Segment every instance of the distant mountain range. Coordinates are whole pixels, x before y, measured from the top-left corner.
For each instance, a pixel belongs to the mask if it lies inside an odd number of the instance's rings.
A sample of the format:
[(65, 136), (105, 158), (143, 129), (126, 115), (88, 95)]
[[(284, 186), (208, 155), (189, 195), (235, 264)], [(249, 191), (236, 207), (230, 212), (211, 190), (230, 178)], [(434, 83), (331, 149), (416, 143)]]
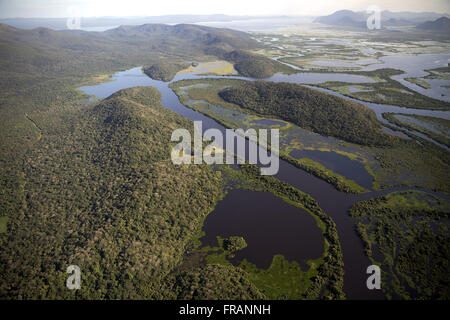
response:
[[(30, 30), (19, 29), (0, 23), (0, 74), (5, 74), (0, 79), (0, 84), (5, 88), (11, 88), (11, 84), (6, 74), (12, 70), (17, 73), (30, 75), (43, 73), (47, 76), (57, 76), (65, 73), (73, 75), (102, 70), (111, 70), (136, 66), (151, 66), (148, 70), (157, 70), (150, 75), (158, 74), (158, 79), (168, 81), (178, 71), (187, 67), (194, 61), (205, 61), (212, 58), (226, 60), (232, 63), (237, 71), (242, 75), (255, 78), (265, 78), (283, 70), (293, 71), (290, 68), (263, 56), (253, 54), (247, 51), (261, 48), (261, 44), (251, 38), (249, 34), (235, 30), (215, 28), (189, 24), (170, 25), (162, 24), (148, 24), (137, 26), (122, 26), (102, 32), (88, 32), (80, 30), (66, 30), (58, 31), (40, 27)], [(12, 89), (17, 88), (12, 82)]]
[(450, 33), (450, 19), (446, 17), (442, 17), (434, 21), (428, 21), (424, 23), (418, 25), (416, 28), (424, 30), (437, 31)]
[[(366, 22), (369, 15), (365, 11), (357, 12), (349, 10), (339, 10), (330, 15), (318, 17), (286, 16), (269, 16), (265, 17), (245, 16), (234, 16), (221, 14), (203, 15), (175, 15), (132, 17), (85, 17), (81, 18), (81, 26), (84, 31), (102, 31), (116, 28), (120, 26), (138, 26), (148, 24), (166, 24), (170, 25), (181, 24), (197, 24), (218, 27), (223, 27), (243, 31), (254, 30), (245, 25), (245, 21), (258, 21), (259, 26), (256, 29), (260, 30), (262, 25), (282, 27), (298, 24), (314, 22), (335, 26), (358, 28), (366, 28)], [(415, 13), (413, 12), (398, 12), (382, 11), (381, 16), (381, 24), (382, 28), (390, 27), (409, 26), (424, 30), (442, 31), (444, 32), (448, 31), (447, 25), (450, 15), (430, 12)], [(21, 29), (35, 29), (41, 27), (56, 30), (67, 30), (67, 18), (8, 18), (6, 19), (0, 19), (0, 24), (6, 24), (13, 27)], [(435, 26), (432, 22), (436, 22)]]
[[(304, 16), (300, 17), (294, 16), (238, 16), (219, 14), (212, 14), (210, 15), (174, 15), (152, 16), (145, 16), (139, 17), (135, 16), (127, 17), (82, 17), (80, 20), (82, 29), (86, 31), (104, 31), (105, 29), (117, 27), (123, 25), (163, 24), (175, 25), (176, 24), (201, 24), (213, 26), (218, 25), (224, 25), (235, 30), (234, 22), (252, 21), (254, 23), (258, 21), (261, 25), (268, 21), (272, 24), (279, 26), (288, 25), (305, 22), (311, 22), (314, 18)], [(67, 18), (7, 18), (0, 19), (0, 23), (7, 24), (16, 28), (23, 29), (34, 29), (39, 27), (43, 27), (55, 30), (63, 30), (67, 29)]]
[[(434, 20), (442, 18), (449, 19), (450, 15), (430, 12), (417, 13), (411, 12), (399, 12), (381, 11), (381, 26), (384, 27), (407, 26), (417, 26), (427, 23), (425, 22), (434, 23), (429, 20)], [(359, 28), (366, 28), (366, 24), (367, 18), (371, 15), (364, 11), (356, 12), (349, 10), (341, 10), (333, 13), (333, 14), (316, 18), (314, 22), (320, 23), (328, 25)], [(440, 29), (428, 29), (431, 30), (442, 30)], [(425, 27), (420, 29), (426, 29)]]
[[(202, 55), (205, 50), (230, 51), (237, 49), (254, 49), (258, 47), (258, 43), (247, 34), (239, 31), (227, 29), (220, 29), (197, 25), (181, 24), (172, 26), (164, 24), (148, 24), (136, 26), (121, 26), (104, 32), (94, 33), (78, 30), (68, 30), (58, 31), (41, 27), (30, 30), (19, 29), (5, 24), (0, 24), (0, 49), (5, 49), (4, 53), (8, 47), (14, 47), (18, 45), (27, 45), (44, 50), (45, 49), (52, 49), (46, 53), (48, 57), (52, 56), (52, 51), (63, 50), (81, 50), (85, 56), (89, 52), (107, 52), (111, 55), (121, 48), (129, 57), (134, 53), (133, 47), (140, 48), (143, 52), (148, 51), (171, 53), (183, 49), (185, 54)], [(20, 50), (16, 54), (21, 54)]]
[[(247, 19), (250, 17), (244, 16), (231, 16), (220, 14), (213, 14), (211, 15), (172, 15), (154, 16), (132, 17), (85, 17), (81, 18), (83, 27), (89, 28), (108, 27), (124, 25), (140, 25), (152, 23), (155, 24), (189, 24), (201, 22), (207, 22), (211, 21), (218, 22), (227, 22), (237, 20)], [(9, 18), (5, 19), (0, 19), (0, 23), (7, 24), (19, 29), (33, 29), (39, 27), (43, 27), (55, 30), (62, 30), (67, 29), (67, 18)]]

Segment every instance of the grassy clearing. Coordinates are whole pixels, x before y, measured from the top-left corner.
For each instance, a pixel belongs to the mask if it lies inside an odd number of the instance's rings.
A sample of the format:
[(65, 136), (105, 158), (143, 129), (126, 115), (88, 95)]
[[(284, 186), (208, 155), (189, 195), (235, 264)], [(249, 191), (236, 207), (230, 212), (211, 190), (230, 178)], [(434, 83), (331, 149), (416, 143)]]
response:
[(8, 217), (4, 216), (3, 216), (1, 217), (0, 218), (0, 234), (2, 233), (6, 233), (7, 231), (7, 227)]
[(196, 66), (192, 65), (185, 69), (178, 72), (179, 73), (197, 73), (203, 75), (227, 75), (236, 74), (237, 72), (234, 67), (230, 62), (224, 61), (214, 61), (210, 62), (204, 62), (200, 63)]
[(426, 70), (424, 71), (431, 73), (423, 78), (425, 79), (433, 79), (446, 80), (450, 80), (450, 66), (447, 66), (447, 67), (431, 69), (430, 70)]
[(316, 264), (321, 265), (320, 261), (311, 262), (310, 268), (306, 271), (302, 270), (296, 261), (291, 262), (287, 261), (282, 255), (275, 255), (270, 266), (267, 270), (259, 269), (256, 266), (245, 260), (239, 266), (249, 274), (249, 278), (267, 297), (269, 299), (295, 300), (304, 298), (304, 294), (312, 284), (312, 279), (319, 274), (316, 269)]

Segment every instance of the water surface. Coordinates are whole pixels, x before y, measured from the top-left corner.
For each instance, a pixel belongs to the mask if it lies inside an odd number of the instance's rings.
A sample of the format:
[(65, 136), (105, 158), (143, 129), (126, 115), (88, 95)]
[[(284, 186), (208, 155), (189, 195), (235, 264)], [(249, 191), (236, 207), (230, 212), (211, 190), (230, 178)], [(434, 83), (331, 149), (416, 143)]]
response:
[(372, 188), (373, 176), (370, 175), (365, 168), (364, 164), (356, 160), (352, 160), (345, 156), (337, 153), (317, 150), (293, 150), (289, 155), (297, 159), (304, 158), (308, 158), (320, 163), (329, 169), (349, 179), (354, 181), (361, 186), (369, 190)]
[(288, 203), (268, 192), (261, 192), (235, 189), (228, 192), (225, 198), (217, 204), (213, 212), (209, 214), (205, 220), (203, 229), (206, 234), (200, 241), (205, 245), (213, 247), (218, 245), (217, 236), (225, 237), (236, 236), (242, 236), (249, 246), (235, 253), (235, 257), (229, 260), (234, 264), (239, 264), (243, 259), (247, 259), (258, 267), (266, 269), (270, 266), (274, 255), (281, 254), (289, 261), (297, 261), (303, 270), (307, 270), (307, 260), (320, 258), (324, 251), (322, 234), (313, 217), (307, 212)]
[[(338, 191), (331, 185), (320, 179), (280, 159), (280, 170), (275, 177), (307, 193), (317, 200), (320, 206), (333, 220), (336, 224), (343, 254), (345, 275), (344, 276), (344, 288), (347, 298), (354, 299), (383, 299), (382, 292), (368, 290), (366, 286), (367, 275), (366, 268), (372, 263), (365, 255), (361, 240), (356, 233), (354, 221), (348, 216), (348, 210), (352, 204), (397, 190), (407, 190), (412, 188), (400, 188), (368, 193), (361, 195), (346, 194)], [(154, 86), (162, 93), (162, 105), (167, 108), (193, 121), (203, 121), (203, 131), (213, 127), (225, 133), (226, 128), (214, 120), (181, 104), (174, 92), (168, 87), (168, 83), (151, 79), (142, 73), (141, 67), (137, 67), (126, 71), (119, 72), (113, 76), (113, 81), (93, 86), (78, 88), (88, 94), (94, 95), (100, 98), (104, 98), (121, 89), (139, 86)], [(298, 259), (300, 263), (304, 263), (305, 259), (316, 258), (318, 248), (323, 245), (323, 240), (315, 234), (311, 234), (311, 238), (306, 242), (298, 239), (290, 242), (290, 248), (278, 248), (278, 253), (285, 252), (292, 259)], [(407, 110), (411, 112), (417, 111), (435, 115), (437, 114), (448, 117), (448, 112), (420, 110), (386, 106), (386, 108), (398, 108), (403, 111)], [(222, 77), (202, 77), (186, 74), (175, 76), (174, 81), (185, 79), (218, 78)], [(253, 228), (257, 229), (258, 221), (254, 221)], [(252, 81), (253, 79), (241, 77), (236, 78)], [(302, 226), (296, 224), (297, 230), (301, 230)], [(284, 225), (289, 231), (292, 226)], [(318, 228), (309, 224), (312, 230)], [(288, 225), (289, 219), (283, 219)], [(225, 227), (221, 232), (228, 232)], [(302, 258), (295, 255), (302, 254)], [(252, 201), (252, 205), (258, 205)], [(309, 247), (303, 249), (298, 247)]]

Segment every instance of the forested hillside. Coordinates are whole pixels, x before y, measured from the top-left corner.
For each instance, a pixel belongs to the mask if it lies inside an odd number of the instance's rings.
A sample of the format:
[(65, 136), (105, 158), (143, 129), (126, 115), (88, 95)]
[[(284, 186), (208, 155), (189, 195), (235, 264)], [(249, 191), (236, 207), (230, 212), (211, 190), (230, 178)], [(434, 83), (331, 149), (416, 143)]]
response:
[(106, 81), (111, 73), (137, 66), (148, 66), (159, 63), (175, 64), (215, 58), (204, 52), (208, 49), (235, 50), (234, 46), (247, 49), (255, 48), (259, 45), (245, 33), (231, 30), (188, 25), (167, 26), (163, 25), (124, 26), (105, 32), (58, 31), (42, 28), (24, 31), (0, 23), (0, 117), (1, 121), (0, 134), (0, 214), (6, 216), (16, 212), (21, 205), (21, 192), (24, 182), (22, 158), (30, 147), (44, 135), (56, 130), (49, 116), (60, 112), (66, 112), (66, 108), (77, 108), (84, 103), (82, 94), (74, 90), (81, 85), (96, 82)]
[(25, 83), (36, 72), (45, 72), (46, 77), (68, 75), (83, 75), (140, 65), (149, 66), (158, 63), (178, 63), (182, 64), (214, 58), (226, 59), (238, 65), (245, 75), (258, 77), (259, 70), (252, 71), (252, 66), (244, 66), (243, 62), (250, 63), (256, 68), (262, 68), (249, 60), (250, 57), (270, 66), (270, 72), (263, 75), (266, 76), (282, 70), (289, 72), (289, 68), (275, 61), (244, 51), (260, 48), (259, 43), (252, 39), (248, 34), (234, 30), (213, 28), (194, 25), (177, 25), (173, 26), (153, 24), (138, 26), (123, 26), (103, 32), (65, 31), (58, 31), (42, 28), (30, 30), (22, 30), (0, 24), (0, 70), (8, 74), (15, 73), (21, 75), (10, 84), (6, 81), (5, 77), (1, 77), (2, 88), (8, 88), (12, 89)]
[[(2, 119), (0, 149), (0, 165), (2, 169), (1, 185), (15, 184), (18, 177), (10, 160), (16, 160), (39, 136), (39, 131), (32, 121), (35, 112), (44, 112), (67, 103), (72, 104), (81, 96), (73, 90), (82, 83), (97, 81), (105, 81), (110, 73), (138, 66), (172, 66), (156, 68), (157, 78), (168, 79), (176, 70), (172, 65), (189, 64), (193, 61), (202, 61), (219, 58), (224, 59), (223, 55), (238, 49), (252, 50), (258, 48), (259, 44), (246, 33), (232, 30), (212, 28), (194, 25), (178, 25), (174, 26), (162, 25), (124, 26), (104, 32), (58, 31), (42, 28), (24, 31), (0, 23), (0, 118)], [(0, 194), (4, 195), (6, 189), (2, 189)]]
[[(0, 24), (0, 120), (0, 246), (0, 298), (150, 298), (157, 299), (188, 298), (263, 298), (262, 293), (246, 278), (245, 273), (231, 266), (207, 266), (204, 270), (195, 268), (179, 273), (173, 269), (180, 264), (194, 234), (199, 232), (204, 217), (213, 207), (221, 193), (221, 180), (206, 166), (174, 167), (170, 160), (170, 134), (175, 127), (192, 128), (192, 123), (162, 107), (157, 89), (138, 88), (121, 91), (93, 106), (87, 106), (87, 97), (75, 89), (81, 85), (106, 81), (111, 73), (136, 66), (165, 65), (182, 65), (189, 62), (223, 58), (210, 54), (215, 50), (221, 53), (242, 49), (250, 50), (259, 47), (246, 33), (229, 30), (187, 25), (170, 26), (152, 25), (121, 27), (100, 34), (80, 31), (55, 31), (43, 28), (21, 30)], [(72, 262), (82, 269), (82, 290), (73, 293), (65, 288), (66, 268)], [(168, 74), (163, 67), (161, 78)]]
[(179, 63), (177, 64), (165, 62), (158, 62), (143, 70), (144, 73), (153, 79), (167, 82), (172, 80), (178, 72), (188, 67), (188, 65)]
[(276, 83), (260, 81), (253, 82), (242, 82), (238, 85), (224, 90), (220, 92), (221, 99), (249, 109), (263, 115), (274, 115), (284, 120), (293, 122), (299, 126), (323, 135), (336, 137), (347, 141), (370, 146), (380, 146), (391, 145), (395, 138), (384, 133), (381, 129), (381, 125), (372, 111), (363, 105), (311, 89), (301, 85), (286, 83)]
[(260, 55), (255, 54), (241, 50), (235, 50), (235, 51), (224, 53), (223, 58), (234, 63), (234, 67), (241, 75), (260, 79), (261, 78), (267, 78), (271, 76), (276, 73), (281, 72), (289, 74), (294, 72), (294, 70), (278, 62)]
[[(134, 88), (119, 92), (93, 107), (70, 111), (53, 119), (54, 131), (44, 135), (27, 155), (24, 165), (25, 182), (23, 203), (19, 211), (9, 216), (8, 232), (1, 235), (0, 271), (0, 298), (7, 298), (157, 298), (173, 298), (172, 290), (165, 290), (172, 284), (162, 280), (180, 262), (188, 242), (201, 226), (201, 221), (214, 205), (220, 193), (220, 182), (209, 166), (174, 166), (170, 159), (170, 136), (175, 127), (192, 128), (192, 123), (161, 106), (159, 92), (153, 88)], [(65, 288), (65, 270), (72, 262), (82, 269), (82, 289), (75, 293)]]
[(259, 44), (246, 33), (225, 29), (220, 29), (191, 25), (178, 25), (174, 26), (160, 25), (124, 26), (104, 32), (64, 31), (58, 31), (42, 28), (30, 30), (22, 30), (0, 24), (0, 70), (3, 74), (0, 78), (1, 87), (5, 90), (17, 90), (20, 86), (30, 84), (35, 78), (46, 79), (51, 77), (76, 76), (84, 76), (100, 72), (116, 71), (122, 68), (142, 65), (147, 66), (160, 62), (181, 63), (210, 58), (214, 56), (209, 53), (214, 49), (224, 52), (232, 51), (238, 48), (249, 50), (258, 48)]

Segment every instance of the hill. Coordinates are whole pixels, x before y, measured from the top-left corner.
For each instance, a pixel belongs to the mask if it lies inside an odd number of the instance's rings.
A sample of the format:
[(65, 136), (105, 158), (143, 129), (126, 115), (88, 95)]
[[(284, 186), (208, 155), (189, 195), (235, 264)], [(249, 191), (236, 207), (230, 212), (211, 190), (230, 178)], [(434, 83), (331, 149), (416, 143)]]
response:
[[(290, 72), (294, 71), (278, 62), (250, 52), (262, 46), (246, 33), (228, 29), (221, 29), (195, 25), (182, 24), (173, 26), (161, 24), (148, 24), (137, 26), (123, 26), (103, 32), (88, 32), (76, 30), (66, 31), (56, 31), (42, 27), (30, 30), (23, 30), (0, 24), (0, 54), (3, 58), (0, 62), (0, 71), (9, 73), (9, 77), (0, 77), (0, 81), (6, 88), (10, 87), (11, 72), (20, 74), (22, 80), (24, 75), (41, 77), (45, 72), (45, 76), (88, 76), (95, 73), (113, 71), (139, 65), (150, 67), (154, 66), (150, 73), (157, 75), (157, 79), (170, 80), (179, 68), (173, 66), (188, 65), (193, 61), (202, 61), (214, 59), (225, 59), (236, 64), (236, 69), (241, 70), (244, 75), (255, 77), (268, 77), (279, 71)], [(16, 89), (21, 84), (17, 83), (12, 89)]]
[(233, 63), (235, 68), (241, 75), (258, 79), (271, 77), (275, 73), (281, 72), (289, 74), (295, 72), (290, 68), (286, 66), (266, 57), (242, 50), (234, 50), (234, 51), (223, 54), (223, 58)]
[[(178, 290), (189, 293), (185, 288), (196, 284), (192, 281), (213, 283), (214, 290), (205, 291), (209, 298), (262, 296), (249, 282), (244, 273), (233, 268), (209, 266), (207, 273), (194, 269), (195, 279), (185, 278), (180, 285), (167, 277), (181, 261), (188, 244), (199, 229), (205, 216), (212, 209), (220, 194), (220, 181), (209, 166), (174, 166), (170, 159), (170, 138), (173, 130), (180, 127), (193, 129), (193, 123), (160, 105), (161, 94), (155, 88), (138, 87), (119, 91), (96, 105), (87, 108), (66, 110), (64, 114), (52, 113), (45, 116), (45, 120), (52, 123), (52, 133), (43, 134), (40, 140), (29, 151), (23, 169), (26, 186), (23, 198), (26, 203), (14, 214), (9, 215), (8, 234), (0, 234), (1, 251), (0, 256), (0, 297), (30, 299), (174, 299)], [(65, 288), (66, 268), (71, 263), (77, 264), (82, 271), (82, 287), (76, 293)], [(240, 287), (230, 286), (229, 277), (241, 283)]]
[[(138, 299), (175, 299), (178, 292), (186, 297), (197, 283), (209, 282), (215, 290), (208, 289), (202, 296), (209, 298), (227, 297), (264, 298), (241, 272), (232, 267), (208, 267), (206, 271), (194, 269), (176, 278), (171, 273), (180, 263), (193, 236), (197, 234), (204, 218), (218, 200), (221, 183), (209, 166), (174, 167), (170, 159), (170, 137), (174, 128), (192, 128), (192, 123), (160, 106), (160, 92), (151, 88), (136, 88), (119, 91), (96, 105), (86, 107), (86, 97), (75, 90), (82, 83), (102, 82), (110, 73), (138, 65), (177, 64), (215, 58), (207, 51), (231, 52), (240, 47), (251, 50), (259, 46), (248, 34), (231, 30), (185, 25), (172, 26), (150, 25), (117, 28), (108, 32), (59, 31), (43, 28), (23, 30), (0, 24), (0, 84), (2, 88), (0, 99), (1, 136), (0, 143), (0, 215), (3, 223), (7, 219), (6, 232), (0, 233), (0, 297), (31, 299), (41, 298)], [(69, 291), (65, 286), (67, 264), (75, 260), (83, 272), (82, 289), (76, 293)], [(230, 287), (230, 281), (242, 283), (239, 287)]]
[[(225, 29), (220, 29), (194, 25), (177, 25), (173, 26), (161, 25), (124, 26), (104, 32), (66, 31), (57, 31), (41, 27), (31, 30), (22, 30), (0, 23), (0, 84), (2, 91), (0, 98), (0, 116), (2, 120), (0, 128), (0, 199), (0, 211), (5, 215), (14, 214), (20, 204), (17, 185), (23, 180), (21, 159), (30, 147), (43, 135), (53, 130), (51, 122), (41, 121), (37, 126), (33, 121), (50, 111), (58, 113), (62, 109), (81, 105), (82, 94), (73, 89), (81, 85), (107, 80), (112, 73), (138, 66), (159, 66), (154, 70), (160, 79), (169, 79), (177, 70), (172, 67), (196, 61), (223, 59), (228, 53), (241, 49), (251, 50), (259, 48), (259, 44), (246, 33)], [(254, 56), (257, 59), (273, 63), (270, 59)]]
[[(259, 44), (246, 33), (227, 29), (220, 29), (194, 25), (179, 25), (171, 26), (159, 24), (149, 24), (138, 26), (122, 26), (105, 32), (59, 31), (43, 28), (38, 28), (31, 30), (24, 30), (16, 29), (7, 25), (0, 25), (0, 41), (4, 47), (19, 48), (5, 60), (0, 61), (0, 66), (9, 71), (16, 71), (11, 65), (23, 70), (29, 67), (33, 69), (43, 67), (33, 59), (23, 59), (23, 52), (36, 51), (49, 61), (48, 67), (39, 71), (52, 72), (57, 72), (68, 68), (78, 72), (88, 70), (93, 71), (101, 69), (102, 65), (114, 66), (127, 65), (149, 64), (149, 62), (171, 59), (176, 62), (187, 61), (208, 55), (206, 51), (214, 48), (218, 50), (231, 51), (238, 49), (250, 50), (258, 48)], [(98, 66), (99, 58), (103, 58), (102, 64)], [(78, 68), (70, 68), (75, 64)]]
[(377, 146), (392, 145), (392, 137), (382, 132), (381, 125), (372, 111), (363, 105), (296, 84), (256, 81), (254, 82), (244, 82), (236, 86), (223, 90), (219, 94), (225, 101), (230, 102), (264, 115), (276, 116), (283, 120), (290, 121), (301, 127), (326, 136), (333, 136), (347, 141), (364, 145)]
[[(415, 26), (428, 20), (443, 17), (450, 17), (449, 15), (430, 12), (414, 13), (416, 12), (393, 12), (385, 10), (381, 12), (381, 27), (410, 26)], [(322, 16), (315, 19), (314, 22), (328, 25), (337, 26), (359, 28), (366, 28), (366, 20), (371, 15), (364, 11), (356, 12), (349, 10), (341, 10), (333, 13), (333, 14), (326, 16)]]
[(450, 33), (450, 19), (446, 17), (442, 17), (434, 21), (428, 21), (419, 25), (416, 27), (417, 29), (433, 31), (441, 32), (446, 33)]
[[(233, 21), (252, 18), (245, 16), (232, 16), (220, 14), (213, 14), (209, 15), (175, 15), (153, 16), (142, 16), (120, 17), (107, 16), (105, 17), (83, 17), (82, 22), (82, 28), (94, 28), (111, 27), (123, 25), (140, 25), (152, 23), (167, 24), (174, 24), (187, 23), (191, 24), (199, 22), (206, 22), (211, 21), (215, 22), (222, 21)], [(0, 23), (7, 24), (20, 29), (33, 29), (39, 27), (49, 28), (55, 30), (63, 30), (67, 29), (67, 18), (8, 18), (4, 19), (0, 19)]]
[(315, 19), (314, 22), (328, 25), (341, 26), (353, 27), (362, 28), (366, 26), (366, 19), (364, 14), (351, 11), (352, 10), (341, 10), (333, 13), (333, 14), (326, 16), (322, 16)]
[(157, 80), (168, 82), (172, 80), (179, 71), (184, 69), (188, 67), (187, 64), (163, 62), (159, 62), (154, 64), (147, 68), (144, 68), (143, 72), (151, 78)]

